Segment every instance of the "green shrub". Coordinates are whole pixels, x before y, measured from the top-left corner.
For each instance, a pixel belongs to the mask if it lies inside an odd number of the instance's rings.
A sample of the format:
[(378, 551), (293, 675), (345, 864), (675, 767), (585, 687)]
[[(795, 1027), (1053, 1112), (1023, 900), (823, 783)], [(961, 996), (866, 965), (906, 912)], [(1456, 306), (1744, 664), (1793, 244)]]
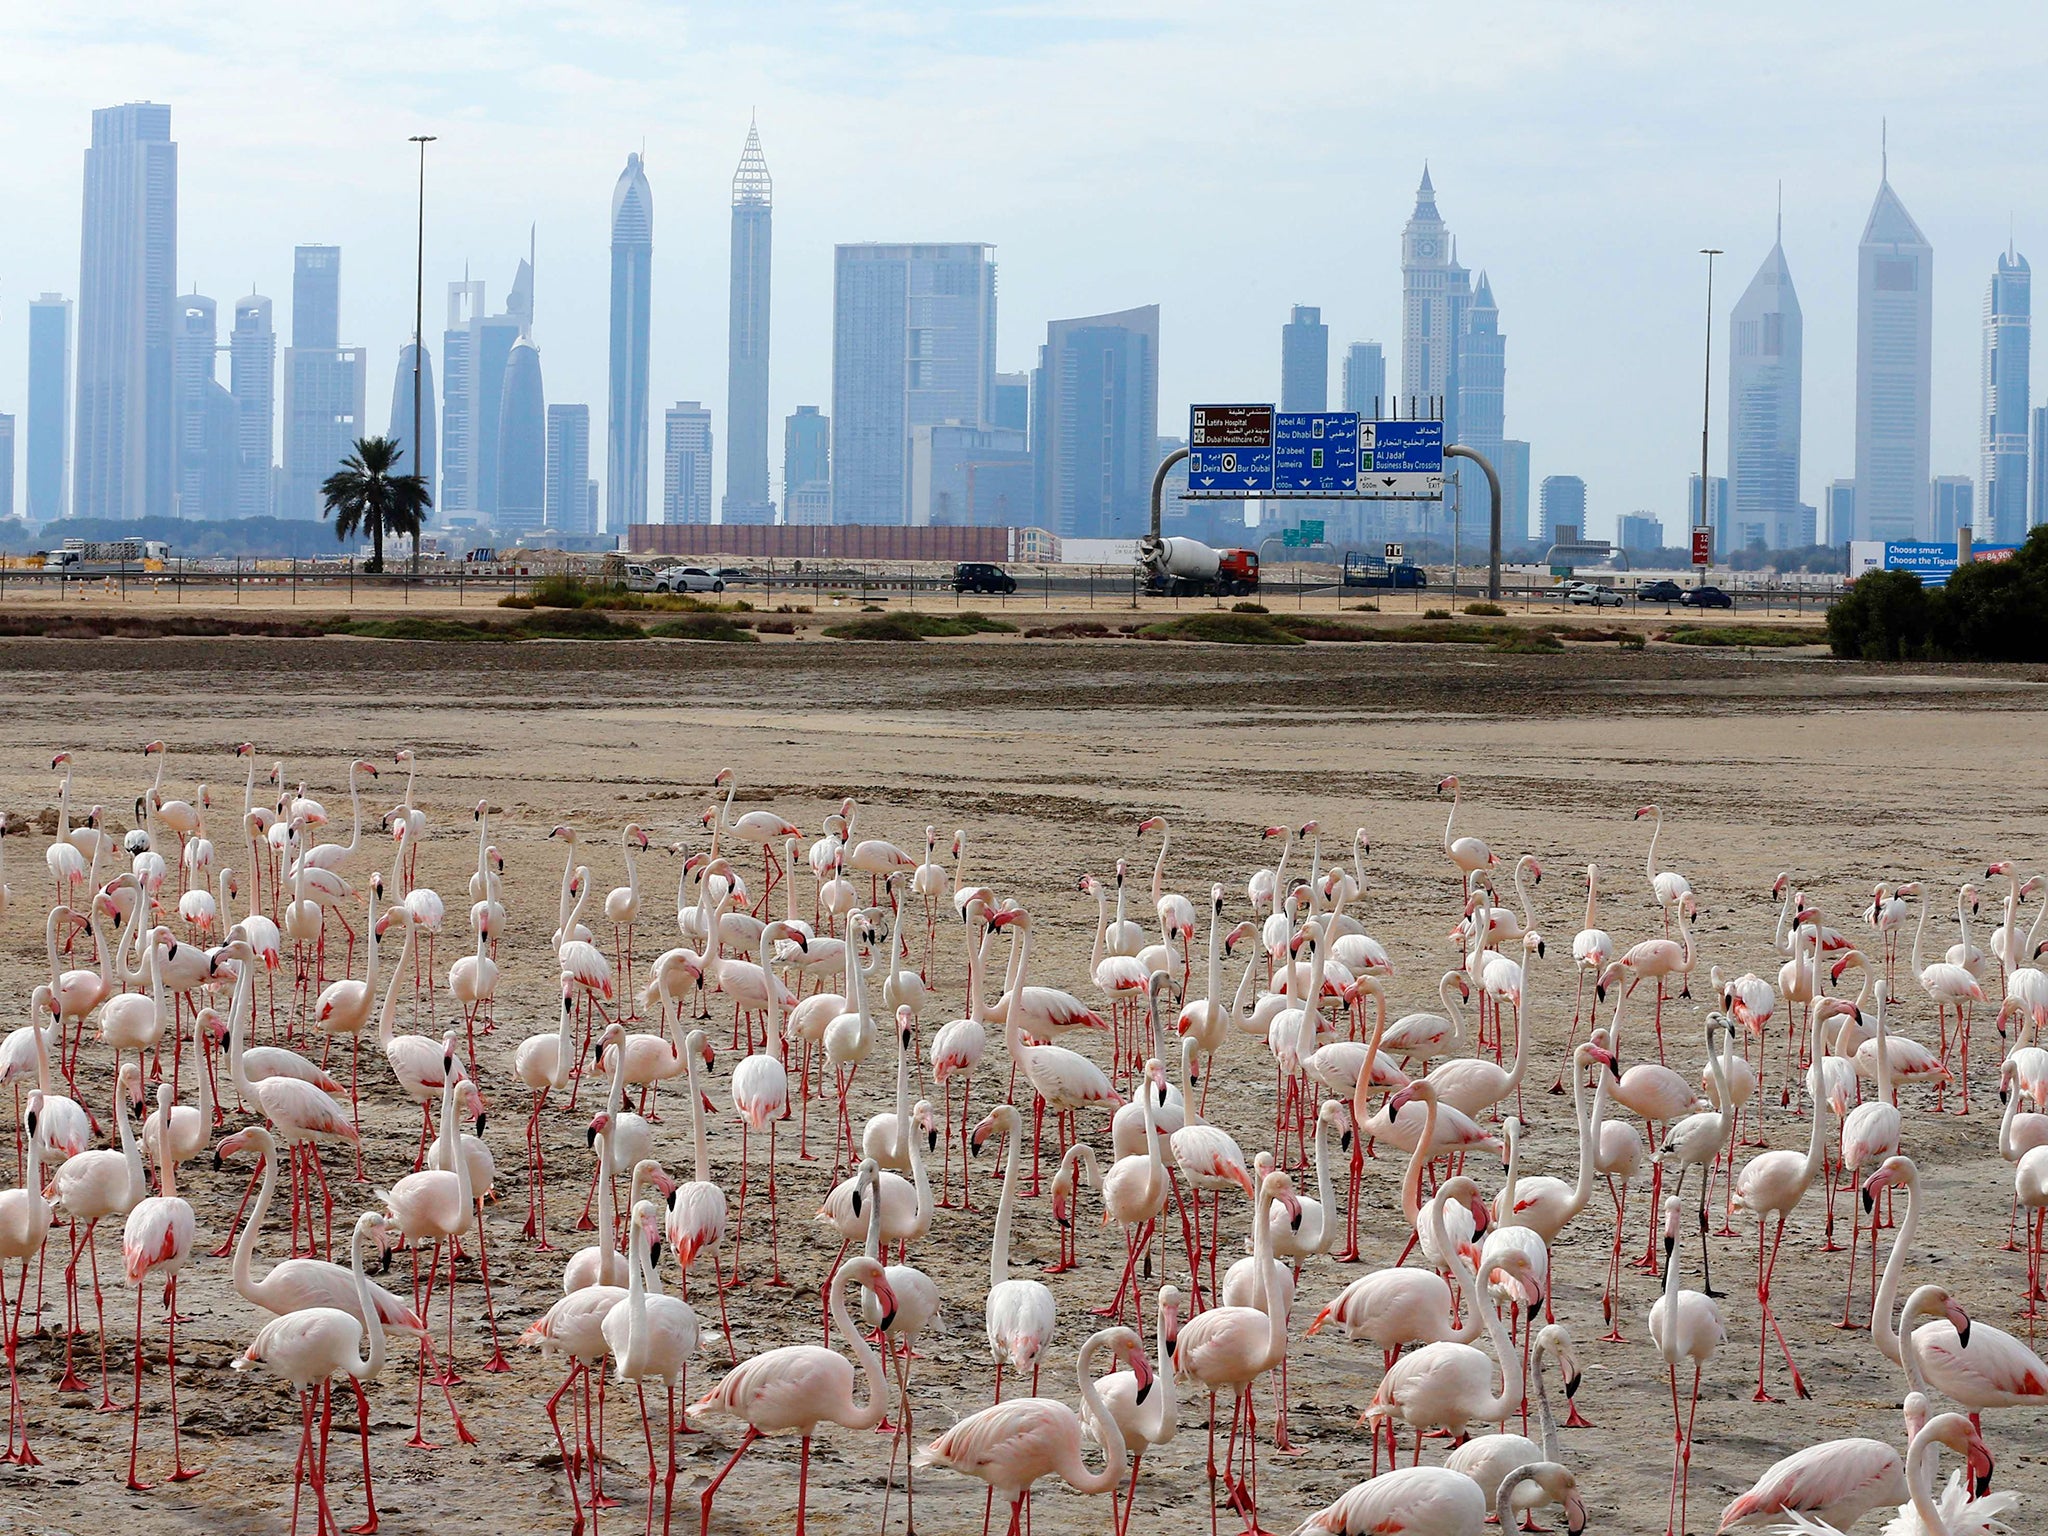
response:
[(717, 613), (694, 613), (653, 624), (646, 633), (654, 638), (726, 642), (756, 642), (758, 638), (747, 621)]
[(1367, 601), (1354, 605), (1353, 611), (1368, 612), (1380, 612), (1380, 606), (1377, 602)]
[(1463, 611), (1467, 616), (1484, 617), (1505, 617), (1506, 609), (1497, 603), (1482, 600), (1466, 604)]
[(1824, 625), (1730, 625), (1717, 626), (1684, 626), (1672, 630), (1659, 637), (1670, 643), (1705, 647), (1784, 648), (1824, 643), (1829, 637)]
[(1243, 613), (1264, 614), (1269, 612), (1268, 608), (1263, 604), (1253, 600), (1243, 600), (1232, 603), (1231, 612)]
[(345, 620), (334, 629), (336, 633), (366, 638), (409, 641), (456, 642), (505, 641), (515, 637), (512, 627), (452, 620), (414, 617), (372, 620)]
[(859, 619), (826, 628), (825, 633), (832, 638), (896, 641), (962, 637), (985, 633), (1017, 633), (1017, 626), (969, 609), (956, 614), (946, 614), (900, 611), (869, 619)]
[(616, 623), (601, 611), (593, 610), (537, 610), (515, 622), (511, 629), (521, 638), (580, 639), (641, 639), (646, 632), (637, 625)]
[(1926, 654), (1930, 644), (1933, 621), (1931, 595), (1916, 575), (1907, 572), (1873, 571), (1860, 576), (1830, 608), (1824, 623), (1831, 648), (1836, 657), (1874, 661), (1898, 661)]
[(1432, 607), (1424, 611), (1424, 617), (1428, 619), (1446, 620), (1452, 617), (1448, 609)]
[(1024, 638), (1050, 638), (1057, 639), (1080, 638), (1107, 638), (1111, 632), (1107, 626), (1099, 622), (1086, 620), (1075, 620), (1024, 629)]
[(1337, 619), (1298, 614), (1276, 616), (1269, 622), (1300, 639), (1309, 641), (1358, 642), (1373, 639), (1372, 634), (1363, 627)]
[(1189, 615), (1143, 626), (1136, 631), (1144, 638), (1246, 645), (1296, 645), (1304, 643), (1301, 637), (1290, 633), (1262, 615), (1214, 612)]
[(1646, 647), (1646, 637), (1640, 632), (1626, 632), (1618, 634), (1615, 638), (1620, 648), (1626, 650), (1643, 651)]
[(1488, 640), (1489, 649), (1506, 654), (1539, 654), (1561, 652), (1564, 648), (1562, 642), (1553, 634), (1542, 629), (1501, 626)]
[[(600, 590), (587, 585), (579, 578), (571, 575), (559, 574), (542, 577), (536, 581), (525, 606), (565, 609), (579, 609), (589, 605), (600, 596)], [(508, 598), (503, 605), (512, 606)]]
[(791, 635), (796, 634), (796, 627), (792, 619), (770, 617), (755, 621), (753, 627), (757, 632), (766, 634)]

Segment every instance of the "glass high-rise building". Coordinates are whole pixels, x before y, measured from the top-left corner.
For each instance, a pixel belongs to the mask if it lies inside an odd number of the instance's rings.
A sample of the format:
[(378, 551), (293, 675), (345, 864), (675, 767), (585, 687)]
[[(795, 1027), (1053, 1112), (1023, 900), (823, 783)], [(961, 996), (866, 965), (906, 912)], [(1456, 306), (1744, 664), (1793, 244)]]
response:
[(1281, 376), (1280, 409), (1293, 412), (1320, 412), (1328, 409), (1329, 334), (1318, 306), (1294, 305), (1281, 333)]
[[(1480, 271), (1457, 343), (1459, 400), (1456, 442), (1480, 452), (1499, 473), (1504, 440), (1505, 337), (1500, 328), (1499, 311), (1486, 272)], [(1489, 519), (1491, 493), (1483, 473), (1466, 461), (1452, 461), (1447, 468), (1463, 493), (1461, 515), (1468, 529)], [(1510, 537), (1511, 517), (1503, 494), (1503, 539)]]
[(2030, 412), (2031, 432), (2031, 487), (2029, 528), (2048, 521), (2048, 407), (2036, 407)]
[(16, 417), (10, 413), (0, 413), (0, 521), (15, 518), (16, 442)]
[(605, 530), (622, 534), (630, 524), (648, 521), (648, 434), (651, 409), (650, 378), (650, 330), (652, 223), (651, 191), (639, 154), (631, 154), (615, 186), (612, 203), (608, 422)]
[[(436, 490), (437, 434), (434, 369), (431, 351), (409, 340), (400, 350), (394, 378), (388, 436), (398, 443), (404, 455), (399, 462), (401, 472), (421, 476), (431, 493)], [(420, 406), (418, 421), (420, 440), (416, 450), (412, 440), (415, 420), (414, 401), (416, 361)]]
[(1034, 429), (1038, 484), (1035, 496), (1040, 524), (1063, 537), (1100, 538), (1135, 537), (1149, 529), (1150, 482), (1157, 464), (1159, 333), (1159, 306), (1149, 305), (1121, 312), (1050, 322), (1037, 373)]
[(1530, 444), (1524, 440), (1507, 439), (1501, 445), (1501, 456), (1495, 467), (1501, 483), (1503, 541), (1534, 539), (1536, 531), (1530, 525)]
[(772, 519), (769, 473), (769, 362), (772, 231), (772, 183), (755, 126), (751, 123), (732, 186), (727, 409), (727, 477), (722, 520), (732, 523), (766, 523)]
[(284, 427), (284, 498), (281, 515), (291, 518), (315, 518), (322, 510), (320, 488), (367, 431), (367, 360), (363, 349), (339, 345), (339, 301), (340, 249), (332, 245), (297, 246), (294, 253), (292, 343), (284, 353), (283, 413)]
[(904, 524), (909, 514), (908, 450), (911, 430), (920, 425), (984, 425), (989, 421), (995, 369), (996, 289), (993, 246), (977, 243), (839, 245), (835, 252), (833, 379), (833, 502), (835, 522), (856, 524)]
[(1855, 510), (1856, 485), (1854, 479), (1837, 479), (1830, 482), (1824, 493), (1823, 506), (1827, 521), (1827, 540), (1833, 544), (1843, 544), (1857, 537)]
[(664, 415), (665, 464), (663, 519), (664, 524), (708, 524), (713, 521), (712, 466), (714, 448), (711, 412), (696, 401), (680, 401)]
[(784, 522), (788, 524), (827, 524), (831, 523), (830, 448), (830, 420), (814, 405), (801, 405), (785, 421), (783, 480)]
[(502, 380), (496, 448), (496, 511), (493, 525), (502, 533), (522, 534), (542, 529), (546, 516), (546, 409), (540, 354), (530, 338), (520, 335), (508, 351)]
[(994, 377), (993, 398), (990, 416), (992, 426), (1000, 429), (1030, 432), (1030, 375), (1028, 371), (998, 372)]
[(586, 404), (552, 404), (547, 407), (546, 478), (546, 528), (565, 534), (587, 535), (595, 532), (591, 515), (594, 510), (585, 494), (588, 483), (590, 410)]
[(1981, 470), (1982, 493), (1975, 508), (1974, 537), (1986, 543), (2018, 543), (2028, 529), (2028, 445), (2030, 397), (2030, 270), (2025, 259), (2011, 249), (2000, 255), (1986, 292), (1983, 332)]
[(72, 303), (60, 294), (46, 293), (30, 303), (28, 341), (29, 356), (25, 511), (28, 518), (39, 523), (61, 519), (69, 508), (68, 482), (70, 426)]
[(1783, 250), (1781, 225), (1778, 239), (1734, 307), (1729, 327), (1727, 473), (1735, 523), (1762, 526), (1770, 548), (1794, 547), (1800, 531), (1800, 464), (1802, 424), (1803, 318)]
[(1975, 538), (1980, 519), (1975, 509), (1974, 485), (1971, 477), (1966, 475), (1935, 476), (1932, 485), (1932, 516), (1930, 536), (1934, 542), (1955, 543), (1962, 527), (1971, 527)]
[(177, 147), (170, 139), (170, 108), (164, 104), (132, 103), (93, 111), (91, 144), (85, 155), (75, 417), (74, 510), (80, 516), (128, 518), (171, 514), (174, 491), (173, 356), (176, 309)]
[(1446, 442), (1458, 441), (1458, 343), (1472, 297), (1469, 271), (1457, 262), (1454, 241), (1437, 207), (1432, 180), (1425, 165), (1413, 212), (1402, 233), (1402, 272), (1403, 280), (1401, 393), (1413, 402), (1398, 414), (1428, 416), (1434, 404), (1442, 409)]
[(1540, 519), (1539, 542), (1548, 545), (1559, 542), (1559, 528), (1577, 528), (1577, 538), (1586, 539), (1587, 491), (1584, 479), (1571, 475), (1552, 475), (1544, 478), (1540, 490)]
[(218, 334), (216, 301), (194, 293), (179, 296), (174, 349), (174, 422), (176, 442), (176, 514), (183, 519), (218, 519), (234, 516), (237, 460), (237, 418), (234, 397), (217, 379)]
[(236, 300), (229, 343), (230, 367), (229, 389), (235, 404), (236, 453), (234, 515), (239, 518), (272, 516), (277, 347), (270, 299), (253, 292)]
[(479, 513), (479, 449), (482, 441), (477, 412), (478, 369), (477, 364), (478, 327), (484, 316), (486, 297), (481, 279), (448, 284), (447, 320), (443, 338), (442, 411), (440, 442), (440, 512), (445, 516), (473, 517)]
[(299, 245), (294, 251), (292, 330), (291, 345), (295, 348), (333, 348), (339, 346), (339, 290), (341, 253), (339, 247), (330, 245)]
[(1911, 540), (1919, 535), (1929, 522), (1931, 402), (1932, 249), (1893, 189), (1883, 175), (1858, 248), (1855, 506), (1857, 537), (1876, 540)]
[(1384, 408), (1386, 392), (1386, 366), (1382, 345), (1376, 341), (1352, 342), (1346, 349), (1342, 374), (1343, 408), (1371, 419)]

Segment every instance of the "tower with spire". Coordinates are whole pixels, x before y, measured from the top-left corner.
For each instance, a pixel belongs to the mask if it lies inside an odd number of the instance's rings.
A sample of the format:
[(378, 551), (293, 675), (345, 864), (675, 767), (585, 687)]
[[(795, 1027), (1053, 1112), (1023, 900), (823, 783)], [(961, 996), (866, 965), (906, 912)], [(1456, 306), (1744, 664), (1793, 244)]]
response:
[(732, 186), (727, 413), (727, 483), (721, 514), (725, 523), (766, 523), (774, 521), (769, 479), (769, 361), (772, 254), (772, 184), (755, 123), (752, 119)]
[(1989, 543), (2018, 543), (2028, 531), (2031, 273), (2026, 259), (2018, 253), (2009, 236), (2008, 250), (1999, 256), (1986, 290), (1983, 325), (1981, 441), (1981, 488), (1976, 500), (1974, 526), (1976, 538)]
[[(1475, 298), (1470, 271), (1459, 261), (1456, 243), (1437, 207), (1432, 179), (1426, 163), (1417, 191), (1415, 207), (1402, 232), (1402, 268), (1403, 284), (1401, 382), (1398, 398), (1388, 403), (1388, 415), (1427, 414), (1434, 408), (1442, 413), (1446, 443), (1465, 441), (1469, 433), (1463, 417), (1466, 391), (1460, 374), (1461, 356)], [(1489, 379), (1486, 387), (1496, 395), (1487, 408), (1497, 413), (1499, 380)], [(1453, 465), (1448, 478), (1457, 482), (1463, 465)], [(1498, 427), (1489, 441), (1498, 446)], [(1482, 341), (1482, 353), (1493, 344)]]
[(1888, 180), (1888, 144), (1881, 154), (1881, 181), (1858, 246), (1855, 537), (1870, 540), (1911, 540), (1930, 528), (1932, 248)]
[(651, 191), (640, 154), (630, 154), (615, 187), (612, 204), (609, 369), (605, 533), (624, 533), (632, 523), (648, 521), (648, 436), (651, 406), (650, 379), (652, 215)]
[(1734, 527), (1714, 529), (1717, 549), (1743, 548), (1759, 539), (1773, 549), (1813, 542), (1813, 533), (1806, 527), (1799, 497), (1802, 418), (1802, 315), (1782, 244), (1782, 194), (1774, 244), (1734, 307), (1729, 325), (1727, 463), (1729, 520)]

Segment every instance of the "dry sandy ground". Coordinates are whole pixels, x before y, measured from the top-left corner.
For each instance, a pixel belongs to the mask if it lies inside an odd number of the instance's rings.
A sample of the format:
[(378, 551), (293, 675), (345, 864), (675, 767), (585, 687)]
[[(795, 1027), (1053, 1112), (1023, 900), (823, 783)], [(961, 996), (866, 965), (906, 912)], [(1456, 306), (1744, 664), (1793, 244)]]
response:
[[(1189, 646), (490, 647), (243, 641), (10, 641), (0, 656), (0, 808), (30, 818), (54, 803), (51, 751), (76, 753), (75, 804), (129, 805), (145, 781), (141, 741), (163, 735), (179, 794), (203, 780), (232, 808), (242, 787), (231, 744), (247, 738), (340, 812), (346, 759), (416, 748), (429, 827), (420, 874), (458, 906), (472, 859), (470, 806), (498, 804), (511, 920), (497, 1017), (481, 1061), (501, 1179), (491, 1250), (501, 1324), (513, 1335), (558, 1296), (563, 1253), (537, 1255), (517, 1239), (522, 1094), (508, 1067), (515, 1041), (552, 1023), (556, 821), (581, 828), (599, 892), (621, 881), (616, 829), (636, 818), (657, 842), (694, 842), (716, 768), (809, 828), (845, 793), (861, 799), (866, 831), (918, 847), (926, 824), (970, 830), (971, 870), (1038, 914), (1042, 976), (1085, 993), (1092, 914), (1074, 880), (1140, 851), (1135, 824), (1153, 812), (1173, 819), (1170, 888), (1198, 894), (1222, 879), (1236, 918), (1267, 821), (1371, 832), (1363, 916), (1397, 958), (1396, 1010), (1432, 1005), (1459, 897), (1431, 784), (1450, 770), (1465, 776), (1465, 825), (1506, 854), (1535, 851), (1549, 872), (1536, 897), (1554, 947), (1536, 977), (1534, 1081), (1550, 1082), (1570, 1017), (1569, 938), (1583, 918), (1570, 871), (1593, 859), (1612, 872), (1602, 923), (1626, 945), (1654, 928), (1634, 807), (1658, 799), (1670, 815), (1660, 862), (1686, 871), (1702, 900), (1703, 969), (1773, 971), (1771, 879), (1789, 868), (1845, 929), (1876, 879), (1924, 877), (1943, 899), (1997, 856), (2030, 860), (2044, 833), (2034, 762), (2044, 696), (2039, 676), (1901, 672), (1664, 651), (1509, 657), (1398, 647), (1249, 651)], [(24, 1343), (22, 1365), (41, 1469), (0, 1472), (0, 1528), (278, 1531), (285, 1523), (297, 1418), (284, 1387), (225, 1369), (258, 1322), (230, 1288), (226, 1261), (204, 1260), (182, 1285), (185, 1426), (204, 1478), (139, 1496), (120, 1483), (128, 1423), (54, 1394), (61, 1349), (49, 1331)], [(1836, 1434), (1896, 1435), (1900, 1380), (1860, 1331), (1839, 1332), (1841, 1258), (1821, 1257), (1818, 1192), (1795, 1217), (1778, 1276), (1779, 1311), (1816, 1396), (1810, 1405), (1752, 1405), (1758, 1315), (1747, 1285), (1750, 1231), (1714, 1244), (1733, 1336), (1706, 1374), (1693, 1479), (1693, 1530), (1783, 1451)], [(523, 1350), (510, 1377), (480, 1373), (487, 1344), (465, 1262), (457, 1397), (481, 1443), (427, 1453), (405, 1449), (410, 1373), (392, 1369), (372, 1393), (386, 1531), (564, 1531), (570, 1505), (541, 1404), (560, 1374)], [(1557, 1305), (1585, 1354), (1588, 1428), (1565, 1435), (1598, 1530), (1661, 1531), (1670, 1435), (1668, 1398), (1642, 1323), (1652, 1283), (1628, 1273), (1623, 1345), (1602, 1344), (1598, 1290), (1609, 1225), (1599, 1198), (1559, 1246)], [(1931, 1207), (1908, 1277), (1942, 1276), (1980, 1319), (2018, 1330), (2023, 1256), (2000, 1250), (2011, 1177), (1996, 1157), (1993, 1077), (1981, 1066), (1970, 1118), (1930, 1116), (1931, 1095), (1909, 1092), (1908, 1144), (1926, 1171)], [(1357, 1270), (1322, 1259), (1308, 1264), (1292, 1329), (1294, 1460), (1262, 1454), (1265, 1524), (1285, 1531), (1365, 1473), (1366, 1433), (1354, 1422), (1378, 1375), (1377, 1358), (1305, 1323)], [(920, 1440), (986, 1401), (990, 1377), (981, 1319), (994, 1187), (974, 1215), (947, 1211), (914, 1256), (945, 1288), (948, 1315), (916, 1375)], [(733, 1305), (741, 1352), (816, 1338), (815, 1290), (832, 1250), (810, 1223), (827, 1171), (785, 1166), (784, 1255), (794, 1294), (754, 1287)], [(818, 1531), (870, 1531), (880, 1523), (887, 1437), (827, 1430), (814, 1462), (810, 1513)], [(18, 1012), (42, 967), (43, 837), (6, 840), (15, 905), (0, 931), (0, 987)], [(1148, 1457), (1134, 1531), (1205, 1528), (1200, 1403), (1175, 1444)], [(1089, 1198), (1080, 1272), (1056, 1280), (1061, 1341), (1044, 1389), (1072, 1401), (1071, 1355), (1122, 1254)], [(768, 1443), (725, 1484), (716, 1530), (782, 1532), (793, 1523), (795, 1444)], [(1253, 1149), (1271, 1125), (1271, 1068), (1257, 1042), (1235, 1040), (1211, 1112)], [(1999, 1412), (1986, 1426), (2006, 1484), (2024, 1492), (2031, 1526), (2048, 1498), (2037, 1412)], [(385, 1182), (407, 1167), (419, 1119), (368, 1052), (371, 1176)], [(1367, 1260), (1389, 1263), (1402, 1244), (1396, 1159), (1369, 1163), (1362, 1223)], [(977, 1529), (981, 1487), (938, 1471), (919, 1479), (919, 1530)], [(1573, 1174), (1569, 1105), (1538, 1090), (1527, 1097), (1532, 1168)], [(637, 1524), (637, 1425), (614, 1401), (608, 1529)], [(696, 1520), (695, 1491), (735, 1439), (722, 1423), (683, 1444), (677, 1528)], [(219, 1242), (243, 1175), (188, 1168), (204, 1248)], [(1108, 1506), (1050, 1487), (1036, 1502), (1038, 1532), (1105, 1530)], [(643, 953), (672, 942), (673, 861), (647, 856)], [(579, 1181), (587, 1168), (583, 1107), (547, 1117), (550, 1164)], [(1027, 1269), (1054, 1256), (1055, 1229), (1041, 1200), (1020, 1212), (1015, 1253)], [(169, 1454), (160, 1378), (150, 1380), (142, 1438), (147, 1468)], [(1674, 1060), (1696, 1069), (1699, 996), (1675, 1005)], [(337, 1443), (333, 1485), (344, 1524), (360, 1519), (360, 1489)], [(856, 1117), (886, 1106), (888, 1067), (871, 1066), (856, 1085)], [(670, 1169), (687, 1168), (686, 1121), (672, 1111), (662, 1130)], [(941, 949), (940, 997), (958, 998), (962, 965), (956, 939)], [(1911, 986), (1897, 1025), (1931, 1039), (1931, 1012)], [(89, 1044), (82, 1086), (106, 1101), (106, 1054)], [(1769, 1141), (1804, 1145), (1806, 1123), (1772, 1109)], [(975, 1087), (982, 1107), (1003, 1074), (999, 1044)], [(338, 1226), (370, 1193), (338, 1179)], [(737, 1156), (729, 1119), (713, 1143), (722, 1175)], [(721, 1049), (712, 1094), (723, 1108), (732, 1055)], [(1241, 1201), (1230, 1207), (1229, 1244), (1248, 1230)], [(723, 1352), (692, 1373), (693, 1390), (714, 1380)], [(275, 1216), (260, 1261), (282, 1256)], [(1642, 1245), (1640, 1184), (1629, 1235)]]

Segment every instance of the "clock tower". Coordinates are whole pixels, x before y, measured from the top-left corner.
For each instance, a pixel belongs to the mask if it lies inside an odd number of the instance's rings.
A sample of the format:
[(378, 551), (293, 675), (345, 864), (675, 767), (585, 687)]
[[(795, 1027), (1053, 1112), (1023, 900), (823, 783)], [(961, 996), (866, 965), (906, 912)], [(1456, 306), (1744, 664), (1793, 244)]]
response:
[(1403, 276), (1401, 397), (1414, 397), (1418, 409), (1427, 411), (1427, 401), (1449, 394), (1457, 340), (1454, 322), (1454, 265), (1450, 234), (1437, 208), (1432, 180), (1425, 164), (1413, 213), (1402, 231), (1402, 270)]

